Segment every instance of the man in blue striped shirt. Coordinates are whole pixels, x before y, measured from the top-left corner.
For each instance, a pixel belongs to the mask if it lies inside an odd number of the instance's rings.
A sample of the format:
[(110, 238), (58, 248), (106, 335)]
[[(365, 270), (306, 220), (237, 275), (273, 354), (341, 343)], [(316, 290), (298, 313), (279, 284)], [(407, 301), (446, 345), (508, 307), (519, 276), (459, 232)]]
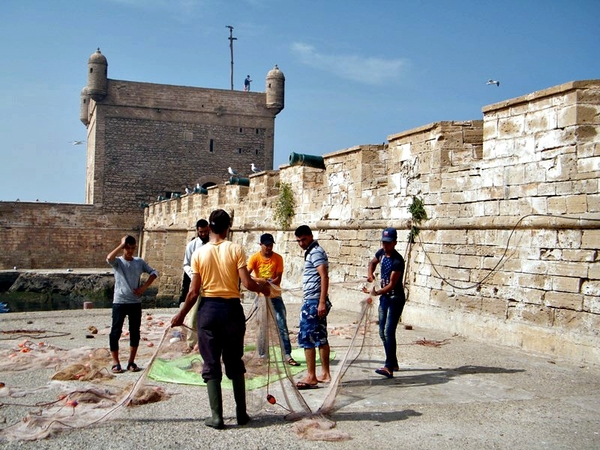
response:
[[(330, 310), (331, 306), (328, 296), (329, 281), (328, 272), (328, 261), (327, 254), (314, 238), (311, 229), (306, 225), (302, 225), (295, 230), (296, 240), (301, 248), (305, 251), (304, 256), (305, 262), (303, 274), (303, 303), (300, 314), (300, 330), (298, 336), (298, 346), (304, 349), (307, 365), (307, 373), (305, 378), (297, 383), (297, 389), (309, 389), (318, 387), (318, 382), (327, 382), (331, 380), (329, 359), (330, 355), (330, 347), (328, 342), (327, 325), (327, 316)], [(316, 350), (318, 346), (322, 370), (320, 377), (316, 377)]]

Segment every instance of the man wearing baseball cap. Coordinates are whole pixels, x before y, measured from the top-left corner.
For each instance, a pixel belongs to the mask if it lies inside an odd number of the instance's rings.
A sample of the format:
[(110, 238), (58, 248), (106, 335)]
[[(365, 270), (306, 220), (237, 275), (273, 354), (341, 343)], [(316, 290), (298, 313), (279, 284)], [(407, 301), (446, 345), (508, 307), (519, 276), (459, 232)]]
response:
[[(384, 366), (374, 372), (389, 378), (393, 378), (393, 372), (399, 370), (397, 355), (396, 331), (405, 303), (405, 296), (403, 288), (403, 276), (405, 265), (404, 260), (395, 248), (397, 241), (397, 231), (393, 228), (386, 228), (382, 233), (381, 242), (382, 248), (377, 251), (374, 258), (369, 262), (367, 280), (372, 283), (375, 279), (374, 272), (378, 264), (381, 264), (381, 277), (380, 290), (373, 286), (370, 294), (374, 296), (380, 296), (379, 311), (379, 334), (384, 346), (386, 358)], [(367, 288), (363, 288), (364, 292), (368, 293)]]
[[(248, 261), (247, 266), (249, 272), (257, 282), (269, 282), (271, 286), (275, 285), (279, 288), (281, 282), (284, 265), (282, 256), (273, 251), (274, 239), (272, 234), (266, 233), (261, 235), (260, 240), (260, 251), (252, 255)], [(281, 296), (276, 293), (280, 289), (272, 289), (271, 304), (273, 308), (284, 352), (284, 359), (289, 365), (296, 366), (301, 365), (291, 357), (291, 352), (292, 351), (286, 319), (286, 309)], [(267, 350), (261, 346), (263, 339), (259, 334), (259, 342), (258, 349), (260, 357), (264, 357)]]

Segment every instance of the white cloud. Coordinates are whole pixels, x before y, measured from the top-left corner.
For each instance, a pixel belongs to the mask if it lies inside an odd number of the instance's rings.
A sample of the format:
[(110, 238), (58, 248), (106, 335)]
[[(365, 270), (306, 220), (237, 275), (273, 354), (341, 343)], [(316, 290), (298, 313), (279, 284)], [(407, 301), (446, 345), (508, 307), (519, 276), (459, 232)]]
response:
[(292, 44), (292, 52), (297, 56), (303, 64), (332, 73), (340, 77), (368, 84), (379, 85), (399, 78), (409, 65), (408, 59), (385, 59), (373, 57), (363, 57), (355, 55), (329, 55), (318, 52), (313, 46), (303, 43), (297, 42)]

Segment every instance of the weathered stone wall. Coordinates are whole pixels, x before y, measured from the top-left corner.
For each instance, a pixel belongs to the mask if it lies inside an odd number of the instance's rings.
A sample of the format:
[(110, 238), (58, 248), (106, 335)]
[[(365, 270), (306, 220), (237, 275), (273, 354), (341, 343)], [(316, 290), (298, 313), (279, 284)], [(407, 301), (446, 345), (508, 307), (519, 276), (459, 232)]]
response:
[[(599, 196), (600, 154), (599, 137), (600, 85), (597, 81), (570, 83), (484, 108), (483, 158), (476, 162), (442, 160), (443, 172), (440, 189), (426, 191), (425, 200), (432, 219), (425, 224), (410, 275), (412, 305), (405, 316), (417, 321), (431, 321), (446, 329), (528, 349), (576, 359), (600, 360), (598, 331), (600, 283), (599, 277), (600, 209)], [(407, 145), (402, 137), (390, 138), (390, 146)]]
[(92, 205), (64, 204), (31, 202), (0, 202), (0, 270), (16, 267), (20, 269), (106, 267), (105, 256), (118, 245), (122, 236), (130, 233), (137, 238), (140, 234), (143, 217), (141, 211), (136, 215), (124, 215), (106, 214), (99, 208)]
[(113, 80), (108, 80), (108, 94), (102, 101), (89, 103), (87, 189), (86, 202), (101, 205), (111, 212), (128, 212), (145, 203), (156, 201), (159, 196), (170, 197), (172, 193), (183, 193), (186, 187), (193, 188), (197, 183), (206, 184), (224, 183), (230, 176), (226, 170), (230, 166), (242, 176), (248, 176), (252, 162), (259, 168), (271, 169), (273, 165), (274, 112), (266, 107), (266, 94)]
[[(125, 233), (137, 235), (143, 224), (143, 205), (175, 192), (184, 192), (186, 187), (224, 183), (229, 177), (227, 169), (230, 165), (243, 176), (248, 176), (252, 162), (261, 168), (273, 168), (274, 118), (283, 105), (268, 108), (266, 93), (235, 91), (112, 80), (108, 80), (106, 93), (97, 97), (98, 101), (86, 98), (81, 106), (80, 117), (87, 128), (86, 205), (35, 203), (1, 203), (0, 208), (0, 240), (4, 251), (0, 253), (0, 269), (9, 269), (15, 266), (25, 269), (82, 267), (103, 267), (105, 255)], [(283, 98), (283, 85), (277, 93)]]
[[(249, 187), (222, 185), (212, 188), (207, 196), (195, 195), (151, 205), (145, 219), (145, 249), (147, 257), (165, 276), (159, 280), (159, 295), (178, 296), (184, 246), (198, 217), (207, 217), (214, 208), (223, 208), (234, 214), (232, 239), (245, 247), (248, 254), (258, 250), (258, 237), (264, 230), (275, 233), (275, 249), (285, 257), (284, 287), (300, 286), (303, 257), (291, 231), (278, 230), (272, 218), (280, 182), (292, 185), (297, 205), (291, 229), (303, 223), (309, 224), (330, 256), (333, 304), (357, 309), (368, 261), (378, 248), (381, 229), (389, 225), (400, 229), (398, 249), (409, 257), (406, 278), (409, 300), (402, 320), (562, 357), (600, 363), (600, 255), (598, 250), (600, 239), (600, 80), (569, 83), (484, 108), (484, 121), (435, 123), (388, 137), (388, 146), (360, 146), (324, 156), (326, 171), (294, 165), (252, 176)], [(411, 216), (408, 209), (414, 195), (422, 198), (430, 219), (423, 224), (416, 244), (408, 246), (407, 239)]]

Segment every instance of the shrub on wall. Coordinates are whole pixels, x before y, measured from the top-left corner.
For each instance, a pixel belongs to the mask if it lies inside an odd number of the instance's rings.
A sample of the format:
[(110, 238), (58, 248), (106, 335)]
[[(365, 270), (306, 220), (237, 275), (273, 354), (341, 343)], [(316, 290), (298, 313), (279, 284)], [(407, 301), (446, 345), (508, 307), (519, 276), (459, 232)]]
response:
[(409, 235), (409, 242), (414, 244), (414, 238), (419, 234), (420, 230), (418, 226), (420, 225), (422, 221), (428, 220), (427, 214), (425, 210), (423, 200), (415, 196), (414, 195), (412, 204), (409, 207), (409, 212), (411, 213), (412, 223), (411, 229)]
[(288, 229), (295, 214), (295, 201), (291, 185), (283, 182), (279, 184), (280, 190), (275, 207), (274, 216), (274, 221), (283, 229)]

